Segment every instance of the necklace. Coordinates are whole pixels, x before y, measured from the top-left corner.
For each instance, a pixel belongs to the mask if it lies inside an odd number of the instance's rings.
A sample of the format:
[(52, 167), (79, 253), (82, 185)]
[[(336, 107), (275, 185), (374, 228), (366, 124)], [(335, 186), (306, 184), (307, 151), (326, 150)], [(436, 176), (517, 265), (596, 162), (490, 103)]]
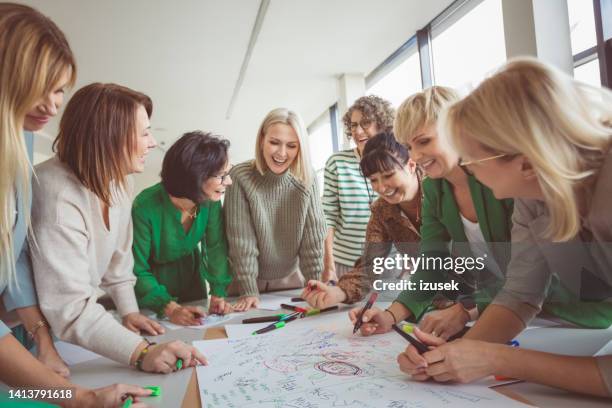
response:
[(197, 210), (198, 208), (196, 204), (192, 209), (192, 210), (187, 211), (188, 210), (183, 210), (185, 213), (185, 211), (188, 213), (186, 214), (190, 219), (194, 219), (196, 217), (197, 213)]

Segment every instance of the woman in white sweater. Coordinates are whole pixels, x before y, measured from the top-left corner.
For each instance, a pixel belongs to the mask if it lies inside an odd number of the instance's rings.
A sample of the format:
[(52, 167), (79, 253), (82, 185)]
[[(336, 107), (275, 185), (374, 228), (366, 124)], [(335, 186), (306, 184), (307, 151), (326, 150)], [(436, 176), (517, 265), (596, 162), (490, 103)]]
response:
[[(174, 370), (176, 361), (181, 358), (187, 366), (206, 361), (196, 349), (181, 342), (154, 345), (139, 335), (140, 330), (155, 336), (163, 332), (160, 325), (139, 313), (133, 287), (136, 279), (133, 274), (131, 207), (131, 183), (127, 175), (143, 171), (146, 155), (156, 144), (150, 132), (151, 99), (143, 94), (118, 85), (94, 83), (79, 90), (67, 105), (54, 145), (57, 155), (36, 167), (37, 178), (33, 186), (32, 224), (37, 243), (32, 252), (35, 279), (42, 309), (56, 335), (62, 339), (79, 345), (119, 362), (137, 366), (140, 370), (168, 373)], [(123, 326), (97, 302), (99, 287), (112, 297), (123, 322)]]

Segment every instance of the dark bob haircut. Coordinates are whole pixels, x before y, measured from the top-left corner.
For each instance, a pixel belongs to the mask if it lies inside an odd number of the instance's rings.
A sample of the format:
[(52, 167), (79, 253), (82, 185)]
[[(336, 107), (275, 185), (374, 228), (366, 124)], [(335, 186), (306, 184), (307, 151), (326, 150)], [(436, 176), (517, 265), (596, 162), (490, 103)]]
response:
[(223, 170), (228, 160), (229, 141), (207, 132), (193, 131), (185, 134), (174, 143), (167, 152), (163, 160), (161, 175), (162, 183), (168, 194), (178, 198), (186, 198), (196, 203), (200, 203), (207, 200), (201, 188), (206, 180)]
[(409, 157), (409, 152), (402, 144), (398, 143), (392, 132), (383, 132), (368, 140), (364, 148), (362, 158), (360, 162), (361, 171), (366, 178), (378, 172), (387, 172), (395, 169), (404, 167), (408, 163)]

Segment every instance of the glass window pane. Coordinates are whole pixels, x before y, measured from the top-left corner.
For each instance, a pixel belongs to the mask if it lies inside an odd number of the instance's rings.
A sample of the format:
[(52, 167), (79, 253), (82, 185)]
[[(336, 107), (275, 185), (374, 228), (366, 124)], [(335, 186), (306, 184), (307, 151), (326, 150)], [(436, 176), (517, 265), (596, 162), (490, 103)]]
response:
[(579, 81), (596, 86), (601, 86), (600, 70), (599, 65), (599, 61), (597, 58), (589, 62), (578, 67), (574, 67), (574, 78)]
[(573, 55), (597, 45), (593, 3), (591, 0), (567, 0), (572, 50)]
[(323, 183), (323, 172), (327, 159), (333, 154), (332, 133), (331, 124), (329, 120), (322, 123), (315, 128), (309, 135), (309, 143), (312, 165), (317, 174), (317, 180), (319, 184), (320, 190), (322, 193)]
[(496, 69), (506, 61), (506, 55), (501, 0), (485, 0), (475, 7), (448, 27), (442, 27), (439, 32), (432, 32), (432, 48), (435, 83), (438, 85), (449, 86), (454, 88), (461, 92), (469, 91), (479, 83), (488, 74)]
[(379, 96), (387, 100), (396, 108), (409, 96), (417, 92), (421, 91), (420, 63), (418, 53), (414, 52), (404, 61), (388, 73), (373, 84), (367, 89), (366, 94)]

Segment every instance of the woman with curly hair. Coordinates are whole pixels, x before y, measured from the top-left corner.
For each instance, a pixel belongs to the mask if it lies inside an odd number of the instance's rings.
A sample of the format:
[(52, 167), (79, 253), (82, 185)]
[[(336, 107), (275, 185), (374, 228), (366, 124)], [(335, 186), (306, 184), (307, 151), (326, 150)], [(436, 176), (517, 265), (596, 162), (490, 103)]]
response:
[(323, 207), (328, 228), (325, 243), (323, 281), (335, 280), (344, 273), (350, 270), (361, 255), (367, 227), (370, 216), (370, 207), (376, 195), (367, 180), (361, 173), (359, 165), (366, 142), (379, 133), (392, 131), (394, 116), (394, 111), (389, 102), (377, 96), (369, 95), (357, 99), (343, 117), (346, 137), (355, 141), (355, 148), (334, 153), (328, 160), (325, 167), (324, 184)]

